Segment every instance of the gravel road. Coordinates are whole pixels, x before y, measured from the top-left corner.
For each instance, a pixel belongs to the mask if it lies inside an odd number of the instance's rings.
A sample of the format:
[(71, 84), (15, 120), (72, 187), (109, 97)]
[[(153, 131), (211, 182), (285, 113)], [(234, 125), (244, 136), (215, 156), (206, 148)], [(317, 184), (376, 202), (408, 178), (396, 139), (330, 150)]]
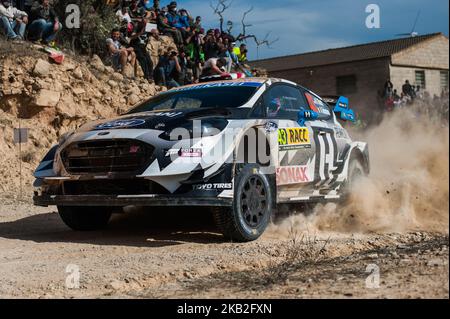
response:
[(134, 211), (114, 217), (109, 227), (105, 231), (82, 233), (71, 231), (62, 223), (54, 208), (37, 208), (28, 203), (4, 199), (0, 205), (0, 297), (5, 298), (263, 298), (449, 298), (448, 233), (415, 231), (399, 233), (367, 234), (333, 233), (328, 231), (300, 232), (293, 230), (282, 232), (273, 225), (260, 240), (244, 244), (227, 242), (215, 231), (208, 212), (183, 210), (186, 214), (180, 215), (180, 211)]

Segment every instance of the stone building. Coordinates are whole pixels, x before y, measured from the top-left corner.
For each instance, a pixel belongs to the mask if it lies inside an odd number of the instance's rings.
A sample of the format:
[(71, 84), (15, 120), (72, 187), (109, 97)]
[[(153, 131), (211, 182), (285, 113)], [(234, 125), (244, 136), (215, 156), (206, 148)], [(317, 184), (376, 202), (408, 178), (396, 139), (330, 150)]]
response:
[(449, 81), (449, 39), (441, 33), (435, 33), (426, 35), (371, 43), (321, 51), (254, 61), (250, 63), (253, 67), (265, 68), (271, 77), (285, 78), (307, 87), (320, 95), (344, 95), (350, 98), (350, 106), (356, 110), (363, 118), (370, 120), (374, 110), (380, 108), (380, 94), (387, 79), (391, 79), (395, 88), (400, 93), (405, 80), (409, 80), (412, 85), (420, 85), (423, 91), (427, 91), (432, 95), (440, 95), (443, 89), (448, 89)]

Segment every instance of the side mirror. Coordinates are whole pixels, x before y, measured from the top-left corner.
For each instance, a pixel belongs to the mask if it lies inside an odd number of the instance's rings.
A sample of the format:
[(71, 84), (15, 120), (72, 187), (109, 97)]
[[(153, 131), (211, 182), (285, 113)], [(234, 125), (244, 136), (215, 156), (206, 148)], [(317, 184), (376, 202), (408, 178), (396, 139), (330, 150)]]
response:
[(346, 121), (350, 121), (354, 122), (355, 120), (355, 118), (354, 111), (350, 109), (343, 111), (340, 112), (340, 119)]
[(347, 97), (341, 96), (336, 102), (333, 111), (341, 120), (348, 121), (355, 121), (355, 118), (354, 111), (348, 107), (349, 103), (349, 101)]
[(318, 119), (319, 115), (317, 112), (310, 110), (305, 110), (303, 109), (298, 112), (298, 121), (297, 121), (300, 126), (304, 126), (305, 122)]

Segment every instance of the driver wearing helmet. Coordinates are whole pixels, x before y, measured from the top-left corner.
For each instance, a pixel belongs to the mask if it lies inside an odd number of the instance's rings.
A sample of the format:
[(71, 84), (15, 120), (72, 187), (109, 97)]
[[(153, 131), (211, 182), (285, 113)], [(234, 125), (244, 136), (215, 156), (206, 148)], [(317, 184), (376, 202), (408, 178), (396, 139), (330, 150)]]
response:
[(279, 97), (275, 98), (270, 101), (269, 106), (267, 110), (267, 115), (271, 117), (276, 117), (280, 110), (281, 110), (282, 104), (281, 98), (277, 98)]

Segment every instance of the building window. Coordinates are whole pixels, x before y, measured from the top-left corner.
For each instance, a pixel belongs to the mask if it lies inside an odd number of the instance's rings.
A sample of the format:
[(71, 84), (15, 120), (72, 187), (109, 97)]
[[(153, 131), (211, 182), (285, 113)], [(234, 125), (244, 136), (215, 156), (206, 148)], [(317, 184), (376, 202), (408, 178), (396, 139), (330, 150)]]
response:
[(416, 86), (420, 86), (421, 89), (425, 89), (426, 87), (425, 75), (425, 71), (415, 71), (415, 84)]
[(347, 76), (342, 76), (336, 77), (337, 93), (339, 95), (343, 95), (352, 94), (357, 92), (356, 80), (356, 76), (354, 75), (349, 75)]
[(445, 90), (449, 88), (449, 72), (447, 71), (441, 71), (440, 74), (440, 79), (441, 89)]

